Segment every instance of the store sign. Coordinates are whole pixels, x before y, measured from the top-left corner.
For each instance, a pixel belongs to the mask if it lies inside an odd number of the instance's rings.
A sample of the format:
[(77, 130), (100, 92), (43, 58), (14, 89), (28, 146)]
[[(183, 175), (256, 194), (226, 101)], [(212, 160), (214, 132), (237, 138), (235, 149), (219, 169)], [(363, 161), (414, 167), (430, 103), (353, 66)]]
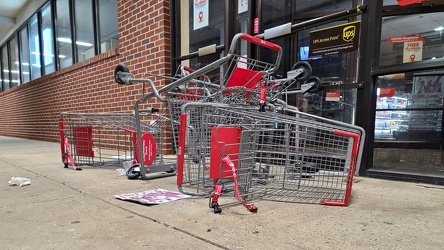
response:
[(196, 0), (194, 1), (193, 10), (193, 18), (194, 22), (193, 29), (195, 30), (208, 26), (209, 22), (209, 4), (208, 0)]
[(357, 51), (359, 42), (359, 35), (360, 21), (356, 21), (354, 22), (348, 23), (310, 32), (310, 44), (309, 57), (321, 56), (326, 55), (330, 55), (347, 52)]
[(326, 101), (340, 101), (340, 92), (326, 92)]
[(393, 97), (395, 94), (395, 88), (380, 88), (379, 91), (379, 97)]
[(403, 63), (407, 63), (411, 62), (422, 61), (423, 43), (423, 41), (416, 41), (414, 42), (405, 42), (404, 44)]
[(259, 33), (259, 18), (254, 18), (254, 29), (253, 33), (255, 34)]
[(238, 0), (238, 14), (240, 14), (244, 12), (248, 11), (248, 0)]
[(423, 41), (423, 37), (419, 35), (417, 36), (406, 36), (392, 37), (388, 38), (388, 42), (391, 43), (401, 43), (408, 42)]
[(393, 43), (394, 44), (393, 49), (394, 51), (403, 50), (403, 63), (413, 62), (418, 61), (422, 61), (422, 53), (424, 45), (424, 37), (418, 35), (416, 36), (408, 36), (390, 37), (388, 40), (389, 43)]

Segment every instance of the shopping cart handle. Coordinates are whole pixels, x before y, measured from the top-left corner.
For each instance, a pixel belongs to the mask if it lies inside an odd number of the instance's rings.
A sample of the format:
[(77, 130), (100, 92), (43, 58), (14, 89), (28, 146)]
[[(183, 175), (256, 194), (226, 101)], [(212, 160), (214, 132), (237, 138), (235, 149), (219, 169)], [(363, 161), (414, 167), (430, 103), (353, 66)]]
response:
[(242, 39), (249, 42), (254, 43), (263, 47), (278, 51), (282, 48), (278, 45), (261, 39), (250, 35), (245, 33), (242, 33)]

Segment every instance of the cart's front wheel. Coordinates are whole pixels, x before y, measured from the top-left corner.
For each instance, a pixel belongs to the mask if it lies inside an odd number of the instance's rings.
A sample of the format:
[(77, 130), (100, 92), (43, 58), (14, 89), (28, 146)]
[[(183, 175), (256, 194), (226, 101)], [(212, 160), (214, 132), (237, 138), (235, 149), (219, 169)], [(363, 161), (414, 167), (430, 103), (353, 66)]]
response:
[(296, 80), (301, 81), (301, 82), (305, 81), (311, 76), (312, 72), (312, 68), (310, 64), (306, 62), (297, 62), (292, 68), (292, 70), (296, 70), (297, 69), (302, 70), (302, 72), (298, 77), (297, 75)]
[(313, 83), (313, 85), (308, 91), (308, 92), (313, 93), (314, 93), (318, 92), (321, 87), (321, 82), (320, 78), (319, 78), (315, 76), (312, 76), (308, 78), (307, 82), (309, 82)]
[(120, 77), (120, 73), (129, 73), (129, 70), (127, 66), (123, 64), (118, 64), (115, 69), (114, 72), (114, 78), (116, 82), (116, 83), (121, 84), (126, 84)]
[(140, 166), (141, 165), (137, 164), (135, 165), (134, 165), (127, 170), (126, 175), (128, 179), (138, 179), (140, 175)]

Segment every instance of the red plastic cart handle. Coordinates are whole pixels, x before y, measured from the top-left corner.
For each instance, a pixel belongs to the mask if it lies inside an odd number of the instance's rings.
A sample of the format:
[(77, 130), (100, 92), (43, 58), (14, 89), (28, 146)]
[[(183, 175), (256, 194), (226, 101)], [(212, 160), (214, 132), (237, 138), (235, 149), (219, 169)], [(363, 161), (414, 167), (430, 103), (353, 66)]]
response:
[(261, 39), (250, 35), (245, 33), (242, 33), (242, 39), (249, 42), (254, 43), (263, 47), (278, 51), (282, 48), (278, 45)]

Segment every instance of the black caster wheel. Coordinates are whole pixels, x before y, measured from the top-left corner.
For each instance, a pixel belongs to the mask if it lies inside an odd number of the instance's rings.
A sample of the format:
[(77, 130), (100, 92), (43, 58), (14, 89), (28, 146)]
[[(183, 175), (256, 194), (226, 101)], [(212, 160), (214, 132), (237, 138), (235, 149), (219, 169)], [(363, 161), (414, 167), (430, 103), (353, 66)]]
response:
[(321, 87), (321, 81), (318, 77), (314, 76), (312, 76), (308, 78), (307, 82), (311, 82), (314, 83), (313, 87), (312, 87), (307, 91), (310, 93), (315, 93), (319, 91)]
[(127, 170), (126, 175), (128, 179), (138, 179), (140, 176), (140, 165), (136, 164), (137, 165), (134, 165)]
[(125, 73), (129, 73), (129, 70), (126, 65), (122, 64), (118, 64), (115, 69), (114, 72), (114, 78), (116, 82), (116, 83), (121, 84), (127, 84), (120, 78), (119, 74), (120, 72)]
[(297, 62), (292, 68), (292, 70), (300, 69), (304, 72), (295, 78), (297, 79), (295, 80), (302, 82), (306, 81), (311, 75), (312, 73), (312, 68), (310, 64), (306, 62)]

